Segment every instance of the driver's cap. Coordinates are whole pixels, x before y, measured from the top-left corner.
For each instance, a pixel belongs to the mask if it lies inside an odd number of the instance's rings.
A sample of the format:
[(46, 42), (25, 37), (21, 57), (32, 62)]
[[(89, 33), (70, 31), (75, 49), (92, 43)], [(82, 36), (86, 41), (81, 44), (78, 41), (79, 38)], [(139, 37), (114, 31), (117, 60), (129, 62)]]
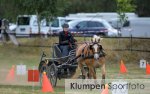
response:
[(66, 23), (65, 23), (61, 26), (64, 28), (69, 28), (69, 25)]

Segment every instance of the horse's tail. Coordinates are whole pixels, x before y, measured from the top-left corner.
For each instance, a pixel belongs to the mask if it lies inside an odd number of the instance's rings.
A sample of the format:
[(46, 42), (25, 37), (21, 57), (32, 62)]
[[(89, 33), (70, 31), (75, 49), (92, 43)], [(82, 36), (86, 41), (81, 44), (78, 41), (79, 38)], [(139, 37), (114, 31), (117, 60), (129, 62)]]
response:
[(77, 79), (81, 72), (79, 64), (78, 63), (78, 67), (76, 69), (75, 73), (72, 77), (72, 79)]

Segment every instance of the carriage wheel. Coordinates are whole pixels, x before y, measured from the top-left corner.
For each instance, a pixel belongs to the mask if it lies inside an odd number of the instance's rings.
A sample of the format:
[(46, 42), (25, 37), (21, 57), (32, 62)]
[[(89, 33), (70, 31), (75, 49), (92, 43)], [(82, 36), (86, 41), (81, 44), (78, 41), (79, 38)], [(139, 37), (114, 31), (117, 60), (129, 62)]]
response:
[(55, 64), (53, 62), (49, 67), (48, 65), (47, 75), (53, 87), (55, 87), (57, 83), (57, 72), (58, 70)]

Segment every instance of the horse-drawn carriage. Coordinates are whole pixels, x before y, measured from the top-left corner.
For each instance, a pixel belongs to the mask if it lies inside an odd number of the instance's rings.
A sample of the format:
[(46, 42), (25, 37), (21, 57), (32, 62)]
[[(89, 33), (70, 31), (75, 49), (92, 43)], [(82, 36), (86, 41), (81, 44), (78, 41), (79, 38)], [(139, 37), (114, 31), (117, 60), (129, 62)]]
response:
[[(97, 37), (94, 37), (92, 42), (90, 43), (84, 43), (77, 47), (79, 48), (77, 50), (76, 47), (72, 47), (75, 49), (70, 50), (69, 54), (66, 56), (62, 56), (61, 50), (60, 49), (60, 45), (58, 44), (54, 44), (52, 48), (53, 52), (52, 54), (52, 58), (47, 58), (44, 52), (43, 53), (41, 57), (41, 60), (39, 66), (40, 78), (42, 78), (43, 71), (44, 72), (46, 72), (47, 76), (51, 82), (51, 84), (55, 87), (57, 83), (57, 79), (66, 78), (72, 77), (74, 75), (74, 77), (76, 78), (82, 73), (81, 77), (84, 78), (86, 78), (85, 76), (89, 77), (87, 78), (93, 77), (95, 80), (96, 78), (96, 74), (95, 67), (96, 69), (95, 65), (101, 65), (102, 71), (102, 79), (105, 79), (105, 54), (103, 53), (103, 49), (101, 45), (99, 44), (100, 38), (100, 37), (95, 36)], [(76, 74), (74, 73), (80, 70), (81, 68), (81, 72), (75, 73), (78, 74), (76, 77), (74, 74)], [(96, 60), (96, 64), (95, 62)]]
[(54, 86), (55, 87), (57, 83), (57, 79), (65, 78), (69, 78), (70, 77), (74, 74), (77, 67), (77, 63), (76, 61), (77, 57), (75, 56), (76, 54), (76, 50), (74, 46), (73, 49), (70, 50), (68, 55), (66, 56), (62, 56), (61, 50), (60, 49), (60, 45), (56, 43), (52, 46), (52, 52), (53, 50), (52, 57), (53, 58), (47, 58), (44, 52), (42, 53), (40, 63), (39, 65), (40, 79), (42, 78), (42, 73), (45, 72), (46, 72), (47, 76), (51, 82), (52, 86)]

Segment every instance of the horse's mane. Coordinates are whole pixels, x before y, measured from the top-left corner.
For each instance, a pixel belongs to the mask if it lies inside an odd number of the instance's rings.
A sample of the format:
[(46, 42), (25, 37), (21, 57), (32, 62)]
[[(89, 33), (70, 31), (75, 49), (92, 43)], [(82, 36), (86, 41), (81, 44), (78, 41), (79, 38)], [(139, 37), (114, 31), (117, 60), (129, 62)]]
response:
[(92, 49), (91, 51), (90, 46), (91, 42), (85, 42), (85, 43), (80, 45), (77, 49), (77, 52), (76, 52), (78, 55), (83, 54), (81, 55), (88, 56), (90, 54), (92, 54)]

